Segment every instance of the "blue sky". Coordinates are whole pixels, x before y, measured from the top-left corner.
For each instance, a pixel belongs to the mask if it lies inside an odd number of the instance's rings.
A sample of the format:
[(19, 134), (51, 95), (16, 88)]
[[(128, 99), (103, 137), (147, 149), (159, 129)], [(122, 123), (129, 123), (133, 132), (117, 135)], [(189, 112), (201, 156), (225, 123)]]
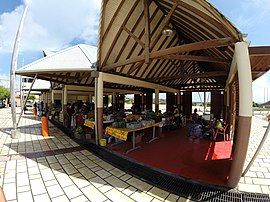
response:
[[(25, 24), (22, 37), (20, 53), (18, 63), (18, 67), (31, 62), (42, 57), (42, 49), (53, 50), (59, 50), (66, 47), (80, 43), (85, 43), (96, 46), (97, 40), (100, 0), (32, 0)], [(210, 2), (224, 14), (243, 33), (248, 33), (248, 39), (252, 41), (252, 45), (270, 45), (270, 0), (243, 0), (239, 1), (231, 0), (211, 0)], [(0, 0), (0, 79), (8, 76), (10, 64), (10, 57), (17, 27), (21, 15), (23, 11), (23, 0)], [(253, 83), (254, 100), (257, 102), (263, 102), (263, 88), (269, 87), (269, 97), (270, 95), (270, 72)]]

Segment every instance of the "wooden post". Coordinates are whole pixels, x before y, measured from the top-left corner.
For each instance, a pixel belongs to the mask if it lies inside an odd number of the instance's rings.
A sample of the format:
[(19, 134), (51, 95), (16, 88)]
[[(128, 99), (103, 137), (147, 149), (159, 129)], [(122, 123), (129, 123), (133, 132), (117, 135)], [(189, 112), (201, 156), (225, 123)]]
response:
[(97, 98), (96, 111), (97, 109), (97, 128), (98, 140), (102, 138), (103, 136), (103, 81), (102, 74), (99, 74), (99, 77), (97, 79), (97, 94), (95, 95)]
[(55, 99), (54, 101), (54, 90), (51, 90), (51, 104), (52, 108), (54, 104)]
[(239, 113), (237, 129), (237, 134), (234, 141), (234, 149), (232, 155), (232, 162), (230, 172), (228, 178), (228, 187), (236, 187), (240, 179), (241, 175), (243, 169), (248, 147), (250, 133), (252, 113), (252, 81), (250, 59), (248, 49), (248, 42), (237, 42), (235, 45), (235, 52), (237, 68), (238, 72), (239, 90)]
[(67, 106), (67, 92), (68, 94), (67, 90), (67, 86), (65, 84), (62, 89), (62, 105), (63, 121), (64, 125), (66, 124)]
[(149, 6), (151, 1), (149, 0), (143, 0), (144, 4), (144, 11), (145, 27), (145, 62), (147, 65), (150, 61), (150, 22), (149, 18), (150, 20), (149, 13)]
[(155, 89), (155, 112), (158, 112), (159, 108), (159, 90), (157, 89)]

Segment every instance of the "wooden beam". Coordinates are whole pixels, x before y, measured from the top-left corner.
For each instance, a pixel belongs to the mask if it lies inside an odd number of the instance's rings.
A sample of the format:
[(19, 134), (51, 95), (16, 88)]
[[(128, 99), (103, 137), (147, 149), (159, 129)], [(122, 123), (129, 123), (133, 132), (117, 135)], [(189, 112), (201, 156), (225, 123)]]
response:
[(151, 48), (153, 48), (156, 44), (160, 38), (160, 36), (166, 25), (168, 25), (169, 22), (174, 12), (178, 5), (176, 4), (178, 3), (175, 3), (169, 12), (168, 15), (167, 14), (165, 18), (162, 22), (160, 26), (159, 32), (155, 32), (157, 33), (153, 36), (153, 41), (151, 45)]
[(228, 64), (231, 62), (227, 60), (222, 58), (217, 58), (205, 56), (186, 55), (168, 55), (163, 57), (163, 58), (167, 59), (178, 60), (182, 60), (199, 61), (203, 62), (218, 63)]
[(128, 33), (134, 40), (144, 48), (145, 48), (145, 44), (136, 36), (129, 30), (124, 26), (122, 26), (122, 29)]
[[(187, 44), (182, 45), (165, 49), (153, 52), (150, 53), (150, 59), (154, 59), (164, 57), (162, 56), (170, 55), (178, 53), (189, 52), (198, 50), (202, 50), (219, 47), (226, 46), (230, 45), (234, 43), (233, 39), (229, 37), (230, 38), (225, 38), (215, 39), (198, 42)], [(125, 61), (121, 61), (116, 63), (103, 66), (102, 70), (111, 70), (116, 68), (122, 66), (142, 61), (146, 60), (144, 55), (141, 55), (136, 58), (132, 58)]]
[(112, 74), (107, 73), (103, 72), (99, 72), (99, 75), (103, 77), (103, 81), (106, 82), (119, 84), (126, 85), (134, 86), (139, 87), (153, 89), (157, 89), (162, 91), (175, 93), (179, 92), (178, 90), (164, 85), (160, 85), (155, 83), (153, 83), (146, 81), (130, 78), (123, 76)]
[(150, 21), (149, 6), (151, 2), (150, 0), (143, 0), (144, 4), (144, 11), (145, 27), (145, 62), (146, 64), (150, 63), (150, 37), (151, 39), (150, 34)]
[(212, 72), (197, 73), (189, 74), (183, 74), (174, 76), (166, 77), (160, 77), (151, 79), (150, 81), (166, 81), (178, 79), (182, 79), (187, 78), (191, 79), (198, 78), (209, 78), (218, 77), (227, 76), (228, 74), (227, 72), (219, 71), (214, 71)]
[(250, 57), (263, 56), (270, 56), (270, 46), (257, 46), (255, 47), (249, 47), (249, 53)]
[(200, 83), (202, 82), (198, 83), (190, 83), (180, 84), (176, 86), (182, 87), (197, 86), (223, 86), (227, 85), (224, 83), (220, 83), (214, 82), (210, 83), (212, 82), (205, 83), (207, 82)]

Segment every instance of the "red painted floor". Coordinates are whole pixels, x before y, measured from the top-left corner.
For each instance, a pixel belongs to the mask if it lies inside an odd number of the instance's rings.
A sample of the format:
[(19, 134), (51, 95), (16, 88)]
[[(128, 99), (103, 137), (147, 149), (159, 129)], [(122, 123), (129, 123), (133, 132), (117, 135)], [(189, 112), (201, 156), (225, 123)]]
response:
[[(151, 137), (145, 136), (140, 144), (141, 148), (125, 155), (125, 151), (131, 147), (131, 143), (129, 142), (122, 144), (113, 147), (113, 150), (148, 165), (188, 178), (209, 184), (222, 185), (226, 184), (231, 162), (230, 155), (232, 146), (230, 141), (224, 141), (222, 140), (212, 141), (204, 139), (194, 139), (187, 137), (187, 131), (184, 129), (178, 129), (178, 130), (162, 133), (165, 136), (149, 144), (145, 142)], [(150, 130), (148, 134), (152, 134)]]

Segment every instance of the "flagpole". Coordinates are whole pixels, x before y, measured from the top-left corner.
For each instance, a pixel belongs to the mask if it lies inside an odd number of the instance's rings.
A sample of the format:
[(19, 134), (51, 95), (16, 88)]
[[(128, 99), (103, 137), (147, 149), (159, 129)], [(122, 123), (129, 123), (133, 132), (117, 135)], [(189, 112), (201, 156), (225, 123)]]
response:
[(20, 40), (21, 38), (21, 34), (23, 29), (24, 21), (25, 20), (28, 9), (28, 5), (26, 3), (23, 14), (21, 18), (20, 22), (16, 36), (13, 49), (11, 64), (10, 73), (10, 92), (11, 110), (12, 116), (13, 130), (11, 130), (11, 137), (14, 138), (20, 138), (20, 133), (17, 129), (16, 112), (15, 91), (16, 77), (15, 73), (17, 68), (18, 57)]

